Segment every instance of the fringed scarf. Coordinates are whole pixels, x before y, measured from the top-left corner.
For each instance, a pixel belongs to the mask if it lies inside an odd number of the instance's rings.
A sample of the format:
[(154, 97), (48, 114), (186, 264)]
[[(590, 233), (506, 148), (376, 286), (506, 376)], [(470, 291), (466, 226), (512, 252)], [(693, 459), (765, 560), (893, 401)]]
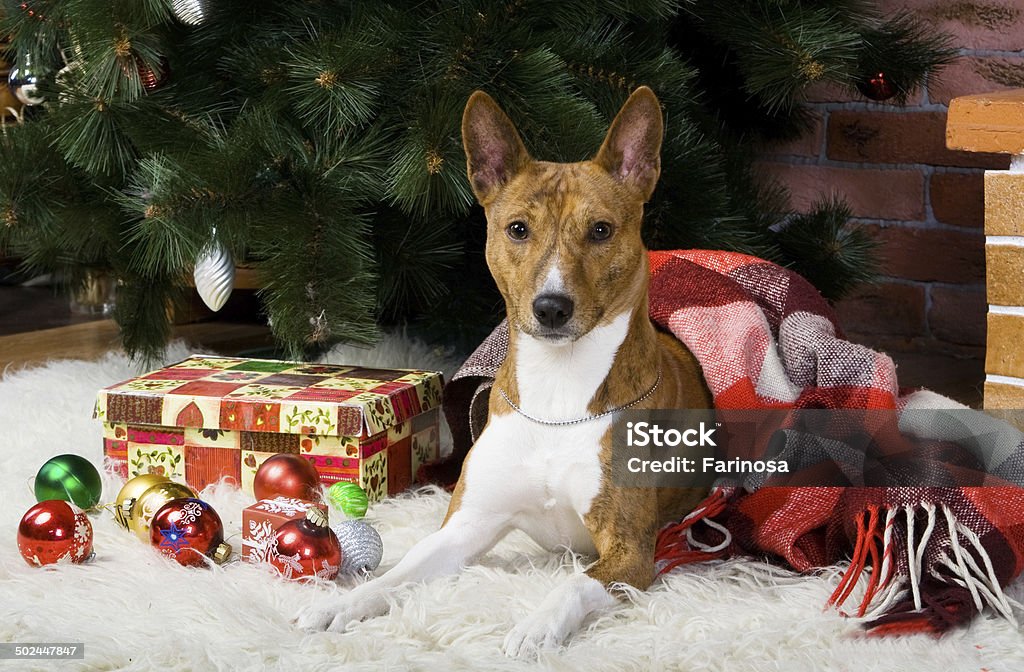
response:
[[(875, 487), (753, 487), (748, 483), (719, 484), (686, 518), (660, 531), (655, 560), (661, 573), (683, 564), (741, 554), (765, 555), (801, 572), (846, 561), (850, 562), (828, 603), (862, 619), (871, 633), (941, 632), (965, 622), (987, 607), (1013, 621), (1013, 606), (1002, 590), (1024, 570), (1024, 488), (1024, 439), (1019, 432), (995, 462), (963, 464), (939, 450), (928, 457), (930, 469), (956, 471), (955, 483), (985, 484), (977, 487), (908, 487), (904, 484)], [(965, 408), (932, 392), (900, 390), (891, 358), (843, 339), (833, 312), (817, 291), (799, 275), (764, 260), (734, 252), (696, 251), (651, 252), (650, 318), (685, 344), (700, 363), (716, 409), (883, 409), (899, 417), (912, 408)], [(503, 323), (473, 354), (446, 389), (445, 409), (456, 448), (450, 461), (424, 469), (420, 476), (436, 482), (454, 482), (466, 451), (486, 423), (488, 390), (508, 347), (507, 325)], [(938, 441), (957, 441), (959, 428), (929, 427)], [(857, 584), (866, 575), (868, 584), (855, 607), (847, 607)], [(976, 478), (964, 478), (964, 469), (977, 470)]]

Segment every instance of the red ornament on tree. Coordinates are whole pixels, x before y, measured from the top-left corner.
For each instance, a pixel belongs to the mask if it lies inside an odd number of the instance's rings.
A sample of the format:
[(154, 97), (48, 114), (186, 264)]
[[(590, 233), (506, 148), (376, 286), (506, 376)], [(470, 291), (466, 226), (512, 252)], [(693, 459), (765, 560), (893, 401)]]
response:
[(864, 96), (875, 101), (884, 101), (893, 97), (896, 93), (896, 87), (888, 76), (883, 71), (879, 71), (864, 79), (857, 83), (857, 87)]
[(210, 505), (196, 498), (179, 498), (167, 502), (155, 514), (150, 525), (150, 539), (153, 546), (162, 554), (185, 566), (207, 566), (207, 558), (211, 558), (220, 565), (230, 554), (230, 546), (224, 543), (223, 526), (220, 517)]
[(257, 500), (273, 499), (279, 496), (315, 502), (321, 501), (321, 495), (318, 472), (311, 462), (295, 454), (284, 453), (273, 456), (264, 461), (255, 474), (253, 485), (254, 494)]
[(169, 77), (170, 71), (169, 64), (166, 57), (161, 57), (159, 62), (155, 67), (151, 66), (137, 54), (132, 54), (132, 61), (137, 72), (142, 86), (147, 93), (155, 91), (164, 85)]
[(37, 2), (21, 2), (19, 5), (19, 9), (27, 14), (30, 18), (34, 18), (40, 21), (44, 21), (45, 17), (36, 10), (34, 6)]
[(47, 500), (37, 504), (29, 509), (20, 522), (17, 536), (18, 546), (22, 556), (30, 565), (41, 566), (63, 561), (74, 563), (82, 563), (91, 559), (93, 555), (92, 545), (93, 535), (92, 525), (84, 512), (74, 504), (61, 500)]
[(316, 578), (332, 580), (338, 575), (342, 561), (342, 553), (339, 542), (334, 532), (328, 527), (326, 515), (319, 509), (314, 507), (308, 510), (305, 519), (289, 521), (279, 528), (271, 542), (267, 560), (285, 579), (307, 579)]

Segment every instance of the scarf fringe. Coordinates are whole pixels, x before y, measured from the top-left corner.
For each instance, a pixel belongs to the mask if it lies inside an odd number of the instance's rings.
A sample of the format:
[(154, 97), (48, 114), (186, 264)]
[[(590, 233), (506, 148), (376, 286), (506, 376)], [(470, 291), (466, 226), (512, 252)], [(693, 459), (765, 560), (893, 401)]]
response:
[[(963, 622), (988, 607), (1017, 627), (1012, 604), (1000, 584), (990, 557), (977, 534), (959, 520), (947, 505), (922, 504), (888, 509), (883, 512), (878, 506), (869, 506), (856, 517), (857, 534), (850, 564), (828, 601), (828, 606), (835, 606), (843, 615), (866, 619), (866, 626), (870, 635), (889, 635), (916, 632), (940, 633)], [(924, 566), (926, 550), (937, 528), (947, 533), (949, 542), (929, 568)], [(865, 574), (868, 578), (866, 588), (854, 614), (846, 614), (841, 609)], [(896, 559), (897, 524), (904, 522), (906, 532), (905, 557)], [(924, 512), (927, 522), (919, 538), (914, 532), (918, 512)], [(900, 572), (898, 560), (905, 560), (906, 576)]]
[[(1021, 606), (1006, 595), (998, 580), (992, 560), (978, 535), (958, 519), (948, 506), (922, 502), (901, 507), (868, 506), (855, 517), (856, 535), (850, 564), (826, 603), (845, 616), (862, 619), (869, 635), (880, 636), (920, 633), (938, 634), (964, 623), (988, 607), (1017, 627), (1014, 609)], [(724, 511), (732, 493), (730, 488), (716, 488), (689, 514), (677, 523), (665, 526), (659, 533), (656, 546), (657, 575), (661, 575), (681, 565), (725, 557), (733, 541), (727, 528), (712, 519)], [(695, 539), (693, 529), (701, 521), (723, 537), (720, 543), (711, 546)], [(867, 580), (863, 595), (852, 614), (842, 609), (865, 576)], [(945, 536), (949, 540), (939, 552), (935, 548), (927, 561), (929, 544)], [(922, 514), (926, 522), (918, 533), (918, 519)]]
[[(732, 536), (726, 527), (712, 520), (725, 509), (731, 490), (726, 488), (714, 488), (706, 498), (692, 511), (677, 523), (668, 524), (659, 532), (656, 543), (655, 555), (657, 575), (664, 574), (681, 565), (721, 558), (725, 556), (732, 541)], [(693, 535), (693, 527), (701, 521), (721, 534), (723, 538), (721, 542), (712, 546), (697, 541)]]

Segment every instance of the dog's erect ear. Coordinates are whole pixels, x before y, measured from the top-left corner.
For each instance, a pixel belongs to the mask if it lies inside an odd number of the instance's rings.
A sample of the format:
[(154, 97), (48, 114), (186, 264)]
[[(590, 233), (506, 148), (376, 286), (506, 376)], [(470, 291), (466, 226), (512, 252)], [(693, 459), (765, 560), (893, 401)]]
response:
[(618, 180), (638, 190), (646, 203), (653, 192), (660, 174), (660, 151), (663, 134), (663, 121), (658, 99), (650, 88), (643, 86), (634, 91), (616, 116), (597, 155), (594, 160)]
[(471, 186), (479, 202), (484, 206), (493, 198), (501, 186), (507, 182), (531, 159), (512, 122), (489, 95), (477, 90), (470, 97), (463, 114), (462, 127), (463, 146), (467, 157), (467, 172)]

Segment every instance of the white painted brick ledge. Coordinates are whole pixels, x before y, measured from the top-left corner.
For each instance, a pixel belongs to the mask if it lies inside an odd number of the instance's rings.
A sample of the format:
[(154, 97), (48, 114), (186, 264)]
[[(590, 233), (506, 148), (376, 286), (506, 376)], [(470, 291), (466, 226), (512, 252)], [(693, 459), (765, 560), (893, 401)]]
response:
[(989, 313), (993, 314), (997, 314), (1019, 316), (1024, 316), (1024, 307), (1018, 306), (1006, 306), (991, 304), (989, 304)]
[(985, 382), (997, 383), (1019, 387), (1024, 387), (1024, 378), (994, 374), (986, 374)]
[(986, 235), (986, 244), (996, 246), (1005, 246), (1024, 247), (1024, 236), (994, 235)]

